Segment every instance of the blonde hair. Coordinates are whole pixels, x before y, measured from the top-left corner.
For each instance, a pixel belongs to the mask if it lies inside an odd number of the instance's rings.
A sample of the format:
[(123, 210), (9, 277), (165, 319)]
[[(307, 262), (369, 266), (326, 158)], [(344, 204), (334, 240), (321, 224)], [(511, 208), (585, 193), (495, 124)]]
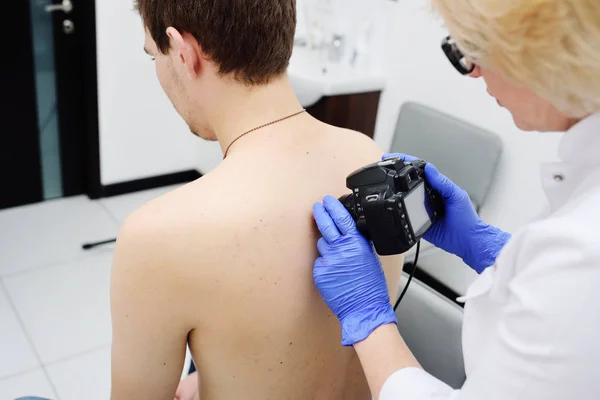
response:
[(500, 74), (511, 83), (530, 89), (539, 96), (549, 101), (563, 113), (578, 118), (600, 111), (600, 0), (432, 0), (433, 7), (441, 14), (453, 38), (466, 56)]

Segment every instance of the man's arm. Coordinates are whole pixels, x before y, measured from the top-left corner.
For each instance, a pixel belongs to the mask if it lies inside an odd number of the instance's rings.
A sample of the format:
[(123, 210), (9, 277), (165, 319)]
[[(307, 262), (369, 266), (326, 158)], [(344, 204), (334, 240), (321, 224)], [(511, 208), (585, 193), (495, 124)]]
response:
[(401, 281), (402, 274), (405, 261), (405, 257), (402, 253), (402, 255), (390, 256), (379, 256), (386, 278), (387, 283), (390, 296), (390, 300), (393, 306), (396, 301), (400, 293), (399, 292)]
[(112, 400), (151, 399), (173, 399), (179, 382), (184, 363), (187, 339), (190, 327), (186, 326), (186, 318), (183, 313), (185, 306), (178, 285), (184, 278), (169, 255), (168, 235), (161, 231), (146, 212), (136, 212), (124, 225), (117, 244), (111, 280), (111, 304), (113, 331), (112, 354)]

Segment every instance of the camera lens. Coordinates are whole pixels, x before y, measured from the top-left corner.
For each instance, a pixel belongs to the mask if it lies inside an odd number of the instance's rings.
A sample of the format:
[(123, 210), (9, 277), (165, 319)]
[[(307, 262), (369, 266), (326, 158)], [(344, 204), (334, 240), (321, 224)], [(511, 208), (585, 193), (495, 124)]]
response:
[(348, 194), (350, 195), (345, 195), (339, 198), (340, 203), (341, 202), (351, 215), (354, 220), (355, 220), (356, 222), (357, 218), (355, 211), (355, 202), (354, 200), (355, 198), (353, 194)]

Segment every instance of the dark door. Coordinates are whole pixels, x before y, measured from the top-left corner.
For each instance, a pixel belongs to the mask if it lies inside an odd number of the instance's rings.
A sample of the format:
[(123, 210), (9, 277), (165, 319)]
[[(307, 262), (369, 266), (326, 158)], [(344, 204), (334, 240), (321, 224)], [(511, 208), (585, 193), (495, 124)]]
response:
[(87, 178), (87, 140), (88, 124), (86, 111), (90, 105), (86, 94), (86, 74), (95, 62), (86, 46), (91, 46), (95, 51), (95, 42), (89, 42), (89, 29), (81, 29), (90, 18), (89, 11), (94, 2), (87, 0), (66, 0), (22, 0), (7, 3), (4, 15), (11, 15), (0, 26), (0, 37), (4, 38), (0, 76), (2, 103), (0, 110), (0, 120), (3, 128), (0, 137), (0, 180), (2, 187), (0, 198), (0, 209), (85, 193)]
[(0, 208), (39, 201), (43, 198), (43, 194), (39, 150), (38, 120), (37, 115), (32, 39), (29, 6), (26, 1), (8, 2), (7, 6), (14, 9), (4, 13), (12, 18), (6, 18), (0, 26), (0, 37), (4, 38), (2, 63), (0, 61), (0, 83), (2, 100), (0, 110), (0, 120), (2, 124), (2, 133), (0, 137), (0, 181), (2, 185), (0, 200)]

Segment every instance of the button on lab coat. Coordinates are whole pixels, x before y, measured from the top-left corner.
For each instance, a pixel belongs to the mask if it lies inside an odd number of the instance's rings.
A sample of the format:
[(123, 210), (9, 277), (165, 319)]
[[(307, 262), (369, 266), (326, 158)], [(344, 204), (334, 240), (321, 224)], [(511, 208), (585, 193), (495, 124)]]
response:
[(583, 120), (566, 133), (560, 144), (559, 153), (561, 162), (543, 165), (541, 173), (543, 185), (549, 202), (548, 207), (538, 219), (514, 234), (496, 261), (496, 265), (487, 269), (471, 286), (464, 297), (463, 348), (467, 379), (461, 390), (455, 390), (420, 369), (409, 368), (398, 371), (387, 380), (380, 395), (380, 400), (423, 400), (438, 399), (467, 400), (542, 400), (600, 399), (600, 112)]

